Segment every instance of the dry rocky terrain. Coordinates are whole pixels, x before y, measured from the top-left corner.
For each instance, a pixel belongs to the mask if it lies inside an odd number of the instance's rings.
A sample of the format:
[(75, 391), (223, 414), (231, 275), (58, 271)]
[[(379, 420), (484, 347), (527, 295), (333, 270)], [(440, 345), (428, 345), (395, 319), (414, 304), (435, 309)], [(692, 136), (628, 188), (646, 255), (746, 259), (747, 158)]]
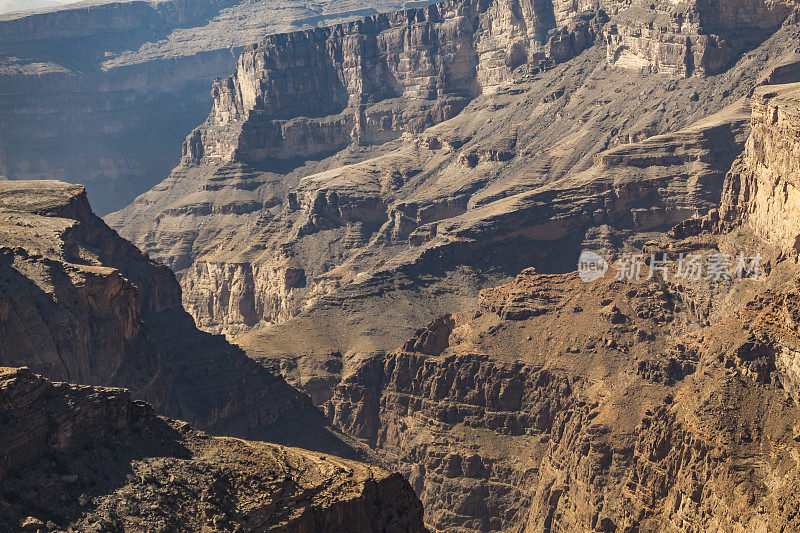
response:
[[(183, 143), (182, 158), (170, 175), (105, 221), (144, 252), (136, 250), (90, 212), (83, 189), (55, 182), (0, 183), (0, 232), (5, 258), (0, 363), (29, 367), (49, 378), (130, 388), (157, 411), (210, 431), (313, 448), (315, 453), (203, 436), (179, 423), (159, 419), (125, 393), (47, 384), (29, 371), (8, 371), (63, 394), (111, 395), (137, 415), (159, 424), (172, 447), (121, 463), (137, 475), (102, 482), (86, 510), (44, 517), (57, 525), (132, 519), (131, 528), (171, 518), (194, 527), (247, 530), (285, 520), (285, 531), (342, 528), (418, 530), (424, 505), (424, 523), (431, 531), (794, 531), (800, 529), (800, 15), (791, 1), (655, 2), (458, 0), (262, 38), (238, 56), (235, 74), (213, 81), (211, 112)], [(606, 275), (588, 283), (574, 270), (581, 250), (592, 250), (610, 259)], [(689, 257), (729, 259), (718, 271), (693, 278), (681, 270)], [(284, 471), (305, 488), (302, 471), (313, 471), (306, 498), (275, 490)], [(222, 501), (215, 487), (202, 508), (174, 485), (221, 485)], [(43, 462), (30, 476), (0, 482), (35, 484), (34, 498), (51, 472)], [(737, 257), (759, 258), (759, 276), (737, 277)], [(37, 515), (17, 496), (2, 499), (18, 520)], [(643, 278), (625, 276), (626, 253), (642, 254)], [(381, 463), (405, 478), (330, 456), (342, 454)], [(659, 258), (671, 266), (648, 276)], [(138, 450), (134, 435), (120, 449)]]
[(798, 321), (797, 212), (794, 205), (800, 84), (760, 87), (753, 96), (750, 134), (744, 150), (725, 177), (721, 209), (685, 222), (643, 244), (642, 252), (675, 261), (690, 254), (761, 254), (760, 278), (738, 280), (732, 263), (719, 279), (682, 277), (674, 270), (636, 281), (615, 275), (622, 263), (614, 263), (605, 277), (587, 284), (575, 274), (541, 274), (525, 269), (513, 282), (481, 291), (476, 308), (439, 317), (392, 354), (368, 358), (342, 380), (324, 406), (333, 423), (368, 443), (408, 477), (425, 503), (427, 523), (440, 530), (610, 531), (785, 531), (797, 530), (800, 504), (794, 489), (798, 474)]
[[(241, 54), (235, 75), (214, 83), (212, 113), (185, 141), (182, 161), (165, 181), (107, 220), (110, 225), (177, 272), (184, 290), (183, 303), (201, 328), (230, 337), (256, 359), (311, 395), (335, 426), (371, 447), (382, 461), (406, 475), (424, 504), (426, 525), (440, 531), (789, 531), (800, 527), (795, 492), (799, 464), (795, 301), (797, 297), (797, 139), (799, 27), (793, 4), (769, 2), (536, 4), (498, 1), (487, 3), (455, 1), (332, 27), (265, 38)], [(587, 284), (573, 271), (581, 248), (607, 255), (631, 250), (676, 260), (689, 254), (761, 255), (760, 279), (682, 279), (615, 279), (622, 262), (613, 262), (606, 277)]]
[(5, 531), (258, 531), (292, 532), (327, 531), (358, 532), (369, 531), (424, 532), (420, 502), (404, 478), (376, 467), (308, 451), (226, 437), (212, 437), (182, 422), (157, 417), (148, 404), (131, 400), (128, 390), (91, 387), (49, 382), (26, 368), (0, 368), (0, 527)]
[(293, 439), (294, 444), (356, 456), (362, 452), (330, 431), (309, 398), (263, 368), (221, 337), (198, 331), (189, 315), (181, 308), (180, 289), (171, 271), (155, 263), (119, 236), (91, 212), (83, 187), (52, 181), (0, 181), (0, 339), (0, 365), (26, 366), (50, 379), (76, 383), (130, 388), (135, 399), (149, 402), (159, 414), (182, 419), (212, 433), (282, 441)]
[[(268, 37), (241, 54), (235, 75), (214, 83), (212, 114), (185, 140), (183, 160), (166, 180), (106, 221), (126, 238), (173, 269), (182, 281), (184, 305), (202, 329), (224, 334), (310, 392), (320, 404), (331, 387), (361, 356), (394, 351), (423, 323), (472, 304), (480, 289), (509, 279), (528, 266), (547, 273), (573, 270), (581, 246), (608, 252), (637, 246), (681, 221), (718, 207), (725, 173), (744, 146), (749, 126), (749, 95), (757, 85), (797, 80), (800, 29), (790, 4), (751, 2), (744, 6), (681, 4), (575, 6), (556, 2), (549, 11), (534, 3), (457, 1), (320, 29)], [(642, 26), (664, 30), (643, 35)]]

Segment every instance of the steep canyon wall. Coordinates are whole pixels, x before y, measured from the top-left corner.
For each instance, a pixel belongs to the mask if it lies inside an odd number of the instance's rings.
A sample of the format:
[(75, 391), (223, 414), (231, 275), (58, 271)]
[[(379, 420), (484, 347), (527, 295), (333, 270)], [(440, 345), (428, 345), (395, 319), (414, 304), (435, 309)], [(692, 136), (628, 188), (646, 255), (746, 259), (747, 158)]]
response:
[[(0, 184), (0, 208), (2, 243), (0, 285), (0, 335), (3, 339), (0, 360), (5, 366), (26, 366), (51, 378), (83, 384), (128, 387), (136, 399), (147, 401), (161, 414), (183, 419), (214, 433), (266, 438), (271, 425), (281, 421), (287, 413), (305, 409), (309, 431), (325, 424), (307, 396), (289, 386), (281, 377), (271, 374), (221, 337), (200, 332), (182, 307), (180, 287), (169, 269), (152, 261), (104, 224), (90, 209), (83, 187), (50, 181), (8, 181)], [(327, 446), (323, 437), (319, 445)]]

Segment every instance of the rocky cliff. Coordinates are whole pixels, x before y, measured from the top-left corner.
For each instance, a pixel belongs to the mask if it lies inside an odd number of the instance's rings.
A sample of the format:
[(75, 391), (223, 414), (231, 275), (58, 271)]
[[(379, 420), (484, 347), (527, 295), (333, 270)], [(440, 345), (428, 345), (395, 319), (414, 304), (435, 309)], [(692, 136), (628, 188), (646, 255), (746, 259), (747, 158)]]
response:
[[(355, 354), (359, 337), (371, 336), (366, 350), (392, 351), (422, 322), (459, 308), (481, 288), (532, 265), (548, 272), (571, 268), (582, 244), (609, 251), (646, 240), (648, 234), (718, 206), (724, 175), (743, 146), (748, 126), (746, 99), (753, 88), (771, 76), (795, 77), (797, 25), (794, 15), (751, 52), (719, 68), (683, 79), (609, 65), (607, 38), (621, 10), (583, 12), (561, 6), (547, 17), (537, 4), (522, 6), (453, 2), (317, 30), (270, 37), (241, 54), (236, 74), (214, 84), (215, 103), (210, 118), (187, 138), (184, 160), (167, 179), (124, 210), (106, 217), (110, 225), (179, 274), (184, 291), (184, 305), (204, 330), (248, 337), (237, 341), (273, 360), (297, 357), (294, 349), (276, 347), (293, 334), (280, 325), (296, 319), (304, 354)], [(375, 296), (389, 292), (409, 306), (392, 322), (402, 329), (391, 332), (361, 311), (384, 308)], [(320, 333), (318, 327), (337, 301), (350, 310), (330, 318), (347, 326)], [(757, 6), (754, 12), (775, 14), (772, 29), (786, 18), (778, 5)], [(556, 54), (556, 43), (568, 38), (576, 44), (567, 55)], [(327, 375), (309, 370), (309, 379)], [(423, 290), (404, 292), (412, 284)]]
[[(325, 407), (333, 422), (371, 445), (410, 479), (426, 507), (426, 521), (441, 530), (638, 531), (776, 530), (795, 527), (797, 499), (792, 488), (798, 474), (796, 426), (798, 407), (786, 392), (796, 393), (795, 358), (787, 356), (788, 336), (767, 328), (785, 299), (758, 295), (763, 282), (734, 282), (721, 289), (706, 281), (614, 280), (615, 265), (606, 278), (587, 285), (575, 275), (543, 275), (527, 269), (509, 284), (482, 292), (476, 310), (436, 320), (395, 353), (366, 360), (338, 386)], [(690, 250), (710, 253), (731, 244), (692, 240), (671, 242), (661, 253)], [(710, 309), (701, 304), (709, 290), (717, 292)]]
[[(269, 37), (241, 54), (234, 76), (216, 82), (212, 90), (213, 109), (205, 124), (191, 134), (182, 148), (186, 162), (238, 160), (249, 163), (319, 156), (354, 142), (368, 145), (393, 139), (403, 132), (416, 132), (456, 115), (472, 96), (497, 90), (498, 86), (513, 79), (513, 72), (521, 67), (535, 71), (574, 57), (601, 37), (605, 39), (608, 64), (684, 76), (714, 73), (730, 65), (742, 50), (758, 44), (778, 28), (792, 11), (791, 4), (754, 1), (736, 6), (700, 3), (626, 6), (613, 1), (593, 6), (600, 11), (581, 11), (574, 3), (489, 2), (441, 2), (421, 9), (375, 16), (330, 28)], [(374, 104), (404, 97), (403, 106)], [(710, 27), (722, 35), (704, 33)]]
[[(469, 99), (510, 79), (511, 72), (522, 64), (534, 68), (551, 59), (546, 51), (546, 36), (554, 21), (544, 6), (529, 1), (515, 6), (505, 2), (487, 3), (458, 1), (438, 3), (422, 9), (373, 16), (349, 24), (268, 38), (240, 55), (235, 76), (216, 82), (212, 90), (214, 105), (206, 124), (189, 136), (183, 150), (186, 161), (196, 163), (205, 159), (254, 163), (272, 159), (306, 158), (339, 149), (353, 142), (369, 144), (395, 139), (404, 131), (418, 132), (432, 124), (446, 120), (461, 111)], [(593, 41), (596, 29), (587, 20), (570, 37), (579, 39), (572, 55)], [(386, 101), (404, 97), (401, 107)]]
[(635, 3), (622, 7), (606, 33), (608, 62), (618, 66), (639, 69), (682, 77), (695, 74), (704, 75), (717, 72), (726, 67), (743, 51), (756, 46), (769, 34), (779, 27), (795, 6), (792, 2), (728, 1), (724, 0), (682, 3), (662, 2), (648, 5)]
[(182, 422), (157, 417), (149, 405), (131, 400), (129, 391), (49, 382), (26, 368), (1, 368), (0, 373), (0, 527), (7, 531), (126, 530), (255, 530), (290, 532), (313, 531), (424, 531), (421, 504), (403, 477), (372, 466), (295, 448), (229, 438), (211, 437)]
[(404, 6), (400, 1), (354, 2), (336, 0), (314, 4), (297, 1), (187, 0), (114, 2), (101, 0), (32, 13), (0, 15), (0, 177), (62, 179), (86, 184), (94, 207), (102, 214), (120, 208), (163, 178), (180, 159), (180, 141), (209, 113), (209, 82), (218, 76), (227, 76), (235, 67), (238, 53), (267, 34), (332, 23)]
[(289, 386), (283, 379), (268, 372), (222, 338), (198, 331), (189, 315), (181, 307), (180, 289), (171, 271), (152, 261), (110, 229), (91, 211), (83, 187), (49, 181), (0, 181), (0, 336), (0, 363), (9, 366), (26, 366), (50, 378), (85, 384), (129, 387), (135, 398), (150, 402), (159, 413), (183, 419), (214, 433), (265, 438), (270, 435), (270, 426), (283, 424), (289, 413), (305, 412), (304, 420), (274, 438), (287, 439), (293, 430), (298, 443), (305, 439), (316, 440), (315, 447), (338, 446), (344, 454), (349, 448), (324, 430), (324, 421), (306, 396)]
[[(797, 451), (798, 375), (798, 265), (785, 236), (792, 227), (791, 181), (793, 176), (791, 143), (796, 136), (791, 121), (798, 107), (795, 84), (758, 88), (752, 100), (752, 128), (745, 150), (726, 177), (721, 213), (690, 219), (644, 245), (640, 278), (620, 258), (598, 281), (584, 282), (575, 274), (541, 274), (526, 269), (511, 283), (482, 291), (474, 309), (438, 318), (393, 353), (362, 359), (335, 389), (325, 408), (333, 423), (372, 446), (410, 479), (428, 509), (427, 519), (434, 527), (473, 530), (709, 531), (767, 531), (796, 528), (798, 502), (792, 487), (798, 474)], [(687, 257), (711, 255), (732, 258), (720, 275), (688, 276), (679, 269)], [(747, 254), (761, 257), (757, 277), (738, 276), (734, 257)], [(636, 151), (624, 148), (629, 157), (659, 154), (657, 147), (642, 142)]]
[[(310, 100), (328, 108), (327, 114), (343, 112), (342, 97), (365, 95), (364, 105), (394, 94), (450, 93), (455, 88), (468, 95), (503, 82), (512, 70), (526, 64), (535, 69), (574, 56), (600, 35), (587, 19), (586, 9), (602, 10), (613, 18), (602, 34), (610, 64), (683, 76), (718, 72), (777, 28), (790, 11), (789, 2), (744, 2), (630, 3), (607, 0), (599, 2), (516, 2), (443, 4), (434, 10), (452, 24), (457, 11), (460, 21), (404, 44), (401, 19), (408, 16), (438, 25), (425, 14), (375, 16), (379, 12), (428, 3), (393, 0), (354, 2), (331, 0), (313, 5), (298, 1), (186, 0), (113, 2), (102, 0), (38, 12), (2, 15), (0, 26), (0, 176), (73, 179), (87, 184), (93, 204), (102, 214), (118, 209), (158, 182), (180, 160), (179, 141), (208, 114), (208, 80), (227, 77), (236, 66), (236, 55), (267, 35), (373, 15), (351, 31), (351, 44), (337, 47), (343, 54), (398, 47), (407, 51), (367, 60), (362, 71), (356, 64), (322, 69), (328, 76), (339, 70), (338, 94)], [(203, 140), (205, 132), (197, 131), (184, 145), (184, 157), (216, 156), (240, 147), (244, 157), (262, 159), (267, 151), (280, 158), (326, 153), (354, 139), (369, 142), (382, 141), (453, 115), (463, 104), (463, 93), (452, 99), (408, 113), (377, 109), (365, 110), (354, 100), (346, 113), (326, 123), (302, 121), (292, 123), (252, 120), (244, 133)], [(259, 52), (245, 52), (246, 64), (233, 79), (221, 81), (213, 88), (223, 126), (237, 98), (233, 85), (244, 88), (244, 95), (255, 95), (259, 64), (251, 62)], [(318, 87), (315, 83), (284, 86), (276, 64), (275, 75), (262, 89), (281, 94)], [(295, 46), (316, 47), (331, 31), (319, 30), (311, 37), (294, 37)], [(259, 111), (262, 119), (295, 117), (287, 107), (281, 116), (263, 115), (273, 103), (236, 112)], [(378, 34), (390, 28), (379, 43), (358, 43), (360, 35)], [(321, 48), (316, 62), (337, 52)], [(279, 38), (270, 44), (277, 52), (285, 47)], [(459, 60), (446, 65), (441, 62), (451, 54)]]
[(766, 86), (756, 92), (752, 101), (752, 132), (745, 149), (728, 176), (723, 200), (722, 217), (728, 220), (747, 223), (762, 238), (777, 246), (787, 254), (796, 255), (800, 250), (800, 231), (796, 219), (800, 198), (798, 194), (798, 146), (796, 139), (800, 126), (797, 114), (797, 99), (800, 94), (800, 84)]

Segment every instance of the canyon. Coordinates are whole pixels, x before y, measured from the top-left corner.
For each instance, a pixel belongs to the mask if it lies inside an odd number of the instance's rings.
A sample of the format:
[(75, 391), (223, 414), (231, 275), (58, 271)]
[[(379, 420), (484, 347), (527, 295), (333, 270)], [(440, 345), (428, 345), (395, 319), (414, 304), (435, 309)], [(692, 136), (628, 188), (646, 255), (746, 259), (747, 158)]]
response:
[[(790, 531), (800, 528), (800, 239), (800, 12), (792, 1), (590, 2), (519, 0), (448, 0), (282, 34), (257, 25), (239, 49), (233, 73), (211, 81), (207, 117), (185, 127), (180, 159), (165, 179), (103, 220), (92, 213), (84, 187), (53, 181), (0, 181), (0, 364), (11, 367), (0, 372), (0, 439), (8, 439), (0, 464), (0, 504), (13, 524), (39, 531), (96, 524), (133, 528), (423, 531)], [(140, 58), (192, 49), (200, 40), (175, 29), (170, 38), (139, 48)], [(177, 1), (112, 9), (148, 9), (195, 24)], [(59, 515), (55, 499), (36, 509), (30, 503), (44, 493), (78, 500)], [(575, 270), (584, 250), (608, 260), (600, 271)], [(109, 3), (50, 14), (102, 16)], [(211, 27), (224, 2), (208, 2)], [(94, 445), (80, 428), (97, 427)], [(8, 429), (17, 423), (36, 429), (25, 433)], [(105, 62), (134, 60), (122, 52)]]
[[(702, 329), (690, 307), (701, 287), (679, 287), (676, 283), (603, 280), (587, 286), (573, 274), (540, 274), (528, 269), (509, 284), (482, 292), (477, 309), (433, 323), (397, 352), (368, 361), (342, 381), (325, 408), (337, 425), (368, 442), (410, 479), (425, 505), (427, 522), (436, 530), (617, 531), (740, 531), (793, 529), (798, 502), (792, 488), (797, 474), (795, 428), (798, 407), (778, 381), (795, 379), (779, 369), (776, 341), (761, 324), (771, 321), (781, 322), (771, 301), (741, 307)], [(418, 342), (433, 337), (439, 342)]]
[[(182, 160), (166, 180), (106, 221), (180, 276), (184, 306), (203, 330), (224, 334), (256, 360), (311, 396), (336, 428), (358, 439), (409, 480), (424, 505), (426, 524), (435, 531), (765, 531), (796, 528), (796, 353), (793, 311), (796, 288), (795, 159), (798, 20), (790, 3), (593, 5), (591, 10), (498, 2), (451, 2), (316, 30), (267, 37), (241, 54), (234, 76), (214, 82), (212, 113), (185, 141)], [(582, 248), (607, 256), (639, 249), (645, 258), (753, 254), (763, 258), (764, 278), (708, 280), (616, 278), (622, 264), (613, 261), (605, 278), (587, 284), (573, 271)]]
[[(84, 188), (58, 181), (0, 181), (0, 233), (2, 237), (0, 287), (0, 365), (12, 367), (26, 366), (50, 379), (81, 384), (129, 388), (136, 399), (148, 402), (159, 414), (185, 420), (211, 433), (251, 438), (294, 438), (354, 456), (362, 453), (329, 431), (309, 397), (289, 386), (282, 378), (271, 374), (221, 337), (199, 331), (181, 306), (179, 285), (168, 268), (154, 262), (111, 230), (91, 211)], [(293, 418), (299, 413), (306, 413), (299, 421)]]
[[(724, 175), (743, 148), (749, 129), (749, 93), (760, 84), (795, 80), (797, 25), (790, 4), (753, 2), (741, 8), (702, 4), (645, 6), (666, 25), (661, 33), (641, 34), (650, 19), (633, 17), (644, 7), (607, 3), (591, 11), (554, 3), (551, 12), (534, 3), (444, 3), (319, 29), (267, 37), (241, 54), (235, 75), (213, 83), (214, 102), (208, 119), (186, 137), (182, 160), (166, 180), (105, 220), (123, 236), (176, 272), (183, 287), (183, 304), (203, 330), (227, 335), (260, 360), (286, 366), (293, 380), (321, 382), (323, 391), (364, 354), (393, 351), (421, 325), (471, 303), (482, 288), (510, 279), (525, 267), (553, 273), (573, 269), (580, 247), (587, 246), (608, 253), (642, 245), (653, 234), (719, 206)], [(619, 38), (634, 62), (621, 59)], [(727, 49), (729, 61), (709, 59)], [(740, 32), (743, 21), (759, 31)]]
[[(91, 211), (84, 187), (55, 181), (14, 180), (0, 182), (0, 339), (0, 528), (11, 531), (203, 530), (336, 531), (424, 531), (422, 505), (405, 478), (382, 468), (371, 450), (330, 426), (308, 397), (219, 337), (199, 331), (180, 304), (180, 288), (170, 269), (155, 263), (109, 228)], [(244, 441), (243, 437), (271, 442)]]

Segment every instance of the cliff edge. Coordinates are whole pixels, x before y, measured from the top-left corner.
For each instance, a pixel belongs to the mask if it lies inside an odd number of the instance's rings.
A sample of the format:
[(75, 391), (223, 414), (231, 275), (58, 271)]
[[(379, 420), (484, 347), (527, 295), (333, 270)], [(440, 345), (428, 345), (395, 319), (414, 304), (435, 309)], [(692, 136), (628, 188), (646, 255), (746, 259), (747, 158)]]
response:
[(5, 530), (42, 531), (63, 530), (253, 530), (291, 532), (314, 531), (374, 531), (423, 532), (422, 508), (412, 489), (400, 476), (372, 466), (304, 450), (225, 437), (211, 437), (183, 422), (157, 417), (148, 404), (131, 400), (128, 390), (53, 383), (25, 368), (0, 368), (0, 526)]

